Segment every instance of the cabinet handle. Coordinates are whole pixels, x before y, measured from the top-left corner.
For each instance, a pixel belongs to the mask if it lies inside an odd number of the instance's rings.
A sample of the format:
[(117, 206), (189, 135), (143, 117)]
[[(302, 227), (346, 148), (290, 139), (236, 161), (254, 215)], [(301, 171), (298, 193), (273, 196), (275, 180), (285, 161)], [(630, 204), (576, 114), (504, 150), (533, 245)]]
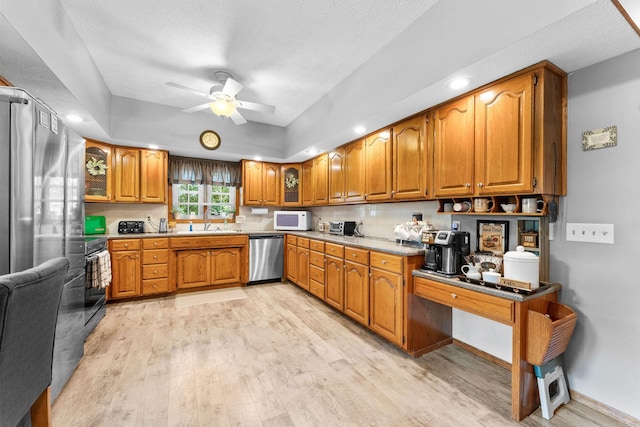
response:
[(465, 183), (465, 187), (469, 188), (471, 185), (470, 183)]
[(157, 274), (157, 270), (152, 271), (155, 273), (153, 274)]
[(451, 298), (455, 299), (456, 297), (457, 299), (457, 295), (454, 293), (452, 293), (451, 296)]
[(128, 248), (128, 244), (124, 244), (124, 247), (127, 248)]
[(158, 286), (155, 284), (153, 285), (154, 289), (157, 289)]
[(386, 264), (387, 261), (385, 260), (381, 260), (381, 262), (383, 265)]
[(156, 255), (153, 256), (154, 259), (158, 259), (158, 256)]
[(157, 246), (158, 244), (158, 242), (154, 242), (154, 246)]
[(483, 183), (478, 183), (478, 187), (482, 188), (483, 187)]

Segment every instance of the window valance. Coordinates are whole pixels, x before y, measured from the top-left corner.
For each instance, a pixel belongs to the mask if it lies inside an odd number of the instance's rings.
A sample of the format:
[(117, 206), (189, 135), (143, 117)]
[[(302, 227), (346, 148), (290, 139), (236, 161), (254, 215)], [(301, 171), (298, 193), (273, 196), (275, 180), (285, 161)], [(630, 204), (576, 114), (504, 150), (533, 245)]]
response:
[(173, 184), (188, 184), (193, 183), (197, 184), (218, 185), (241, 187), (242, 175), (241, 166), (239, 162), (232, 162), (202, 159), (174, 156), (169, 156), (169, 181)]

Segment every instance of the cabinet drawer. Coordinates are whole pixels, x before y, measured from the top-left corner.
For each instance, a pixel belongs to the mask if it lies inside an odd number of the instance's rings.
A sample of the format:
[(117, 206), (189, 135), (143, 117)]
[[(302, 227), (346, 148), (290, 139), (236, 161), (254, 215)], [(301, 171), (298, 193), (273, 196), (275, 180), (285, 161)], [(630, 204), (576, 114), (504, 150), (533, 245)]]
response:
[(168, 238), (151, 238), (147, 239), (142, 239), (142, 248), (145, 249), (165, 249), (169, 247), (169, 245)]
[(156, 264), (162, 264), (168, 262), (168, 249), (159, 249), (157, 250), (143, 250), (142, 261), (143, 265)]
[(206, 235), (198, 237), (174, 237), (170, 238), (170, 247), (174, 249), (185, 249), (210, 248), (242, 247), (248, 244), (248, 235), (232, 236), (223, 235), (221, 236), (209, 236)]
[(287, 244), (297, 245), (297, 236), (291, 235), (286, 235), (286, 240)]
[(297, 246), (303, 248), (309, 248), (310, 240), (311, 239), (300, 237), (298, 237), (297, 240)]
[(321, 241), (315, 240), (310, 240), (310, 246), (309, 244), (310, 249), (316, 251), (320, 252), (324, 252), (324, 249), (325, 243)]
[(415, 295), (420, 297), (469, 312), (504, 323), (509, 324), (513, 323), (514, 315), (514, 302), (512, 301), (454, 286), (417, 277), (413, 279), (415, 284), (414, 289)]
[(139, 250), (141, 246), (140, 239), (115, 239), (110, 241), (111, 246), (110, 250), (113, 252), (114, 251)]
[(311, 252), (310, 250), (310, 264), (318, 267), (323, 269), (324, 267), (324, 253), (318, 252), (312, 250)]
[(310, 280), (310, 292), (317, 297), (323, 300), (325, 299), (325, 286), (322, 284), (314, 280)]
[(370, 252), (370, 266), (376, 268), (395, 273), (403, 273), (403, 257), (401, 256), (377, 252)]
[(309, 277), (319, 283), (324, 284), (324, 269), (318, 267), (314, 265), (311, 265), (310, 268), (309, 273)]
[(344, 246), (330, 243), (326, 243), (325, 246), (325, 253), (328, 255), (335, 256), (333, 257), (343, 258), (344, 252)]
[(361, 249), (349, 247), (344, 247), (344, 258), (345, 260), (367, 265), (369, 262), (369, 251)]
[(158, 264), (156, 265), (148, 265), (142, 267), (142, 279), (149, 279), (164, 278), (168, 277), (168, 264)]
[(161, 279), (153, 279), (143, 280), (142, 291), (143, 295), (147, 295), (161, 293), (169, 293), (169, 282), (167, 278), (163, 278)]

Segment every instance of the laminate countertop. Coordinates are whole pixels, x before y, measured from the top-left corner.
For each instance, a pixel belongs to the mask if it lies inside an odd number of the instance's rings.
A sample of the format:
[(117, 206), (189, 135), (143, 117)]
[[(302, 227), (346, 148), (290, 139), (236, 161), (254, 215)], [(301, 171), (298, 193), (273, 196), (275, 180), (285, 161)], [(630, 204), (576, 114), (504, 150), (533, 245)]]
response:
[(168, 233), (115, 234), (110, 234), (104, 235), (109, 239), (161, 238), (205, 236), (244, 235), (287, 234), (348, 246), (405, 256), (423, 255), (425, 250), (421, 247), (412, 246), (405, 244), (400, 244), (395, 241), (379, 238), (344, 236), (335, 235), (314, 231), (278, 231), (270, 230), (248, 231), (240, 231), (242, 232), (228, 230), (220, 231), (206, 231), (200, 230), (196, 231), (183, 231)]
[(485, 286), (478, 284), (465, 282), (454, 277), (445, 276), (424, 270), (414, 270), (412, 273), (413, 276), (451, 285), (466, 289), (515, 301), (526, 301), (530, 299), (534, 299), (546, 294), (558, 291), (562, 289), (562, 284), (554, 283), (541, 282), (541, 287), (528, 295), (523, 292), (517, 293), (505, 288), (499, 289), (489, 286)]

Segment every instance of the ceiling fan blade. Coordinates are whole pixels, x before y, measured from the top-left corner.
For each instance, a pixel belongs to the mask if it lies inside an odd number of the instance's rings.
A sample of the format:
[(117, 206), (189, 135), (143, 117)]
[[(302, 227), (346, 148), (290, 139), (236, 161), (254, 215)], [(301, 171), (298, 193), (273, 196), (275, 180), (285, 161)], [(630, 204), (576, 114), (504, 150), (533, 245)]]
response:
[(201, 104), (187, 109), (182, 110), (182, 112), (187, 113), (191, 113), (206, 109), (207, 108), (209, 107), (210, 102), (206, 102), (208, 103)]
[(208, 94), (189, 87), (173, 82), (167, 82), (166, 85), (180, 89), (188, 91), (203, 97), (209, 97), (209, 95)]
[(275, 110), (275, 106), (261, 104), (245, 101), (236, 100), (236, 105), (240, 108), (256, 111), (264, 113), (274, 114)]
[(229, 77), (226, 81), (224, 86), (222, 90), (222, 93), (231, 97), (234, 98), (244, 87), (242, 84), (233, 79)]
[(233, 122), (237, 125), (239, 125), (247, 123), (246, 119), (236, 110), (229, 116)]

